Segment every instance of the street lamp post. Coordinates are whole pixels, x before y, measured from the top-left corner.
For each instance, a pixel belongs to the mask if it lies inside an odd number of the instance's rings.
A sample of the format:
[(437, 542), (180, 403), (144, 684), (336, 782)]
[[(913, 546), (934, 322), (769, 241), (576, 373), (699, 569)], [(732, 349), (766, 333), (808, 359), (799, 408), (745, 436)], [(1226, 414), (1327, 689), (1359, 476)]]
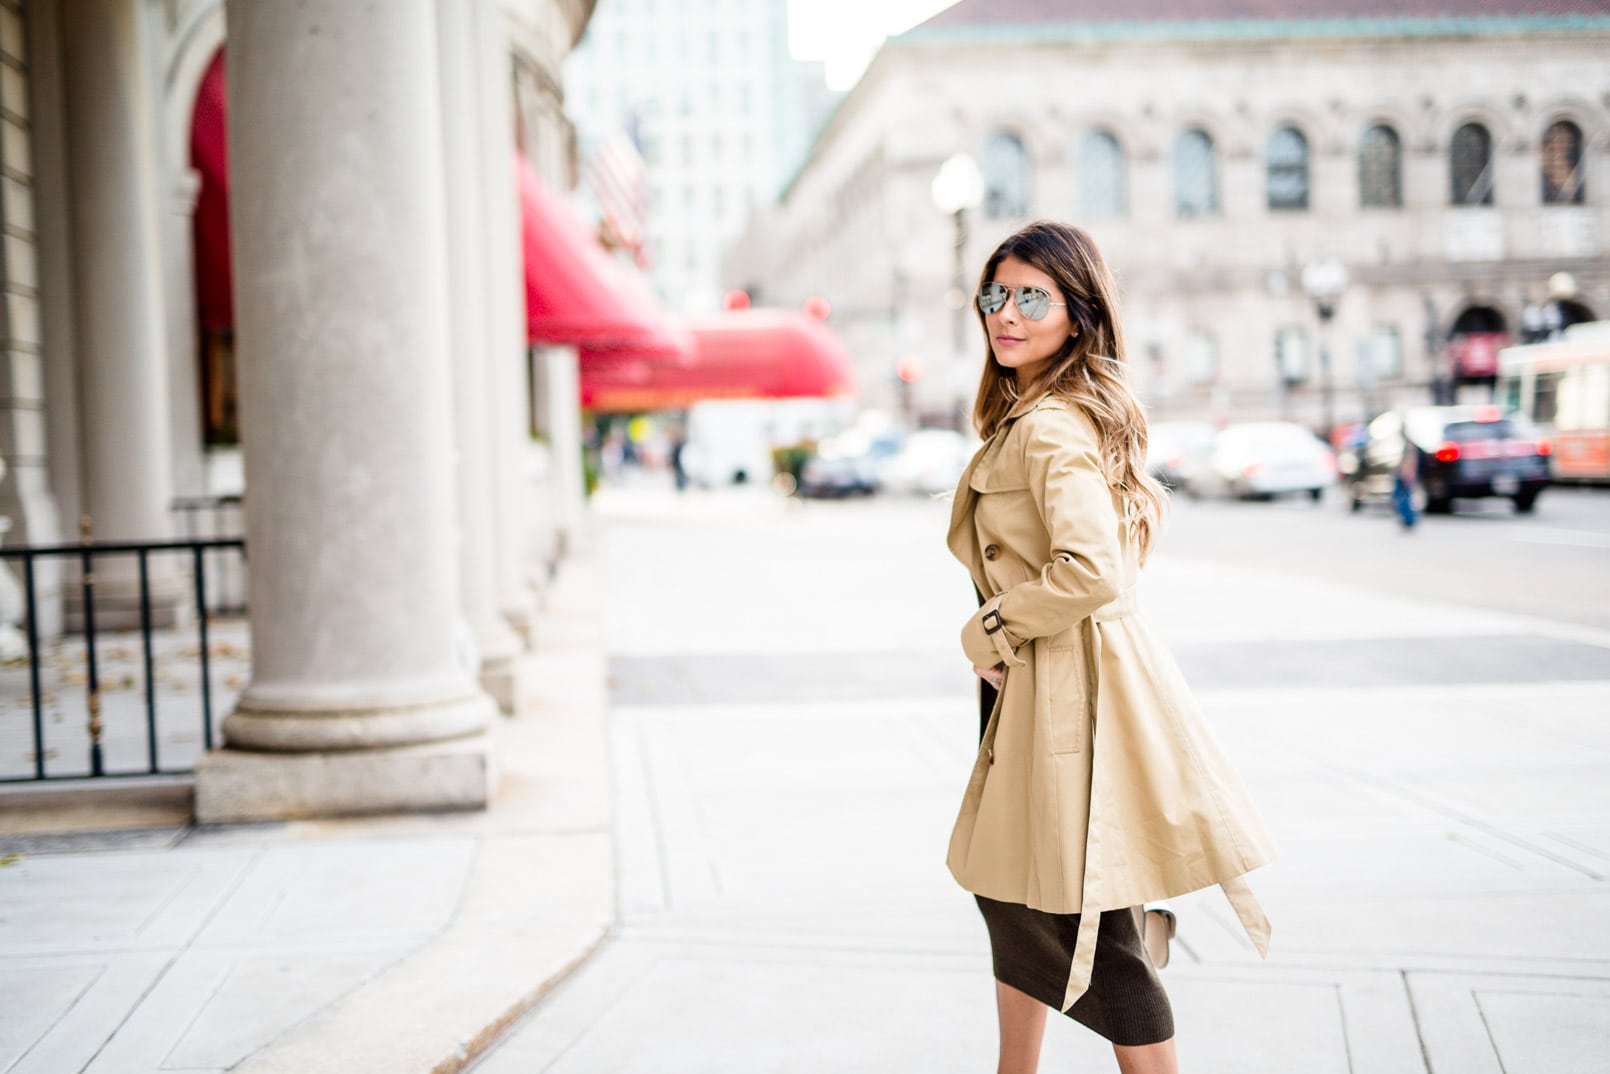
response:
[(1324, 434), (1328, 441), (1335, 426), (1335, 410), (1330, 341), (1330, 325), (1334, 315), (1337, 301), (1348, 284), (1348, 271), (1342, 263), (1333, 258), (1309, 263), (1301, 271), (1301, 282), (1304, 290), (1314, 302), (1320, 325), (1319, 356)]
[(945, 161), (933, 180), (931, 190), (934, 203), (943, 212), (952, 217), (954, 223), (952, 279), (948, 302), (952, 309), (952, 347), (955, 355), (954, 424), (958, 432), (966, 428), (965, 393), (967, 360), (965, 339), (968, 298), (965, 274), (965, 251), (967, 236), (967, 212), (981, 204), (984, 194), (983, 177), (972, 157), (959, 151)]

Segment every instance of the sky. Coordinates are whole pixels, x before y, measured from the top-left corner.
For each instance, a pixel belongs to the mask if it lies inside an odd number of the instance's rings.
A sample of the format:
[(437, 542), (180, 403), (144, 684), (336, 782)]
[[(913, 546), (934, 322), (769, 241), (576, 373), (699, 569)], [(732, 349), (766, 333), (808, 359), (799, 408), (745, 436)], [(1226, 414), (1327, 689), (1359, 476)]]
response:
[(886, 36), (898, 34), (953, 4), (956, 0), (789, 0), (789, 32), (790, 52), (799, 60), (825, 60), (828, 87), (835, 90), (845, 90), (854, 84)]

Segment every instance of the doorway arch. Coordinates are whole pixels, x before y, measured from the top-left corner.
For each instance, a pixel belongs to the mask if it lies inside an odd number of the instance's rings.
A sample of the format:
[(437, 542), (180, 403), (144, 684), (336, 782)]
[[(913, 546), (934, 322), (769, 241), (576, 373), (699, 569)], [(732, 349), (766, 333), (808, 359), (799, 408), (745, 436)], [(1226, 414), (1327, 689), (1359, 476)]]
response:
[(227, 128), (227, 77), (224, 47), (218, 46), (198, 85), (191, 121), (188, 163), (200, 180), (192, 218), (192, 257), (197, 339), (197, 351), (203, 442), (206, 448), (239, 443), (238, 400), (234, 358), (234, 312), (228, 205)]
[(1503, 313), (1492, 305), (1472, 304), (1463, 309), (1454, 320), (1449, 332), (1446, 351), (1449, 372), (1454, 384), (1483, 384), (1491, 386), (1496, 384), (1499, 350), (1509, 342), (1508, 322)]

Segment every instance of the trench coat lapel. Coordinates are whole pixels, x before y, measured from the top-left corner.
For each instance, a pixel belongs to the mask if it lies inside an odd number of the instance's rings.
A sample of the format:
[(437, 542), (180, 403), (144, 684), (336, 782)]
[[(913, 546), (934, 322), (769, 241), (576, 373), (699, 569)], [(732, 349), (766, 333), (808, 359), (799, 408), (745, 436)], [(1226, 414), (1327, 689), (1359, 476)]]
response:
[(983, 577), (981, 557), (976, 531), (972, 523), (975, 502), (978, 494), (971, 486), (971, 481), (980, 463), (995, 442), (994, 436), (980, 447), (962, 473), (952, 500), (952, 509), (946, 543), (958, 560), (967, 566), (976, 588), (982, 592), (988, 586)]
[[(1016, 420), (1040, 403), (1048, 401), (1048, 396), (1019, 399), (1002, 420), (995, 433), (981, 445), (961, 475), (951, 503), (952, 508), (947, 536), (947, 544), (957, 558), (967, 566), (976, 587), (982, 592), (988, 588), (984, 578), (981, 555), (972, 519), (978, 493), (972, 487), (972, 480), (979, 466), (987, 459), (992, 460)], [(1066, 404), (1051, 397), (1052, 404), (1065, 408)]]

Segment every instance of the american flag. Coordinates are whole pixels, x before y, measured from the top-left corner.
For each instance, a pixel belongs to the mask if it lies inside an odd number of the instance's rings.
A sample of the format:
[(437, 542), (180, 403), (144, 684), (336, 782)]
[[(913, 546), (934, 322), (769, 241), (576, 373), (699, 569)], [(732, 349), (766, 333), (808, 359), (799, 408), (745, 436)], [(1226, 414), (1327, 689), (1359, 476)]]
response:
[(646, 241), (647, 190), (645, 163), (640, 151), (637, 120), (634, 116), (624, 128), (607, 138), (596, 147), (588, 160), (585, 173), (587, 183), (600, 210), (602, 236), (607, 244), (629, 250), (639, 264), (647, 268)]

